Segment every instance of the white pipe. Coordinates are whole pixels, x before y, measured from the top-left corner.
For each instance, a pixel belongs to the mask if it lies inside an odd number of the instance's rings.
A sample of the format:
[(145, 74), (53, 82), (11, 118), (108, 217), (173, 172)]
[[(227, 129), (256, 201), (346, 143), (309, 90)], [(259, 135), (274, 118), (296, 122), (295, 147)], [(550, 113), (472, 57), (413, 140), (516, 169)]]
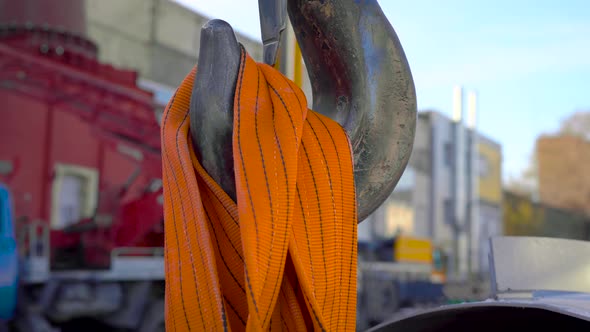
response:
[(477, 100), (477, 96), (476, 92), (472, 91), (468, 93), (468, 110), (467, 127), (471, 129), (475, 129), (476, 125), (476, 116)]
[(461, 86), (455, 86), (453, 92), (453, 116), (452, 118), (454, 122), (460, 122), (462, 119), (463, 107), (462, 103), (463, 95), (463, 90)]
[(481, 246), (487, 243), (480, 243), (480, 232), (481, 234), (479, 219), (479, 176), (478, 161), (479, 163), (478, 139), (476, 127), (477, 103), (477, 96), (476, 92), (472, 91), (468, 94), (468, 116), (467, 125), (471, 132), (470, 153), (471, 172), (470, 176), (471, 182), (471, 187), (469, 201), (471, 206), (470, 217), (470, 226), (471, 258), (471, 272), (476, 272), (480, 271), (482, 262), (479, 261), (479, 255)]

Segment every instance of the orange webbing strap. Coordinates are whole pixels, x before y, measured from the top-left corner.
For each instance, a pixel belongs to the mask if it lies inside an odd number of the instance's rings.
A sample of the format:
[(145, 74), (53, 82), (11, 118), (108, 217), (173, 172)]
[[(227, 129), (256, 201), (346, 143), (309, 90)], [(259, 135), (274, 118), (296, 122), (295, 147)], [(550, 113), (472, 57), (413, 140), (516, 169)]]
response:
[(166, 250), (166, 331), (307, 331), (355, 331), (357, 254), (357, 223), (352, 154), (348, 139), (342, 127), (330, 119), (307, 109), (307, 101), (301, 90), (272, 67), (254, 62), (242, 48), (240, 70), (236, 88), (234, 108), (233, 153), (236, 183), (237, 204), (220, 188), (200, 165), (193, 151), (190, 137), (188, 113), (195, 69), (184, 79), (163, 115), (162, 139)]

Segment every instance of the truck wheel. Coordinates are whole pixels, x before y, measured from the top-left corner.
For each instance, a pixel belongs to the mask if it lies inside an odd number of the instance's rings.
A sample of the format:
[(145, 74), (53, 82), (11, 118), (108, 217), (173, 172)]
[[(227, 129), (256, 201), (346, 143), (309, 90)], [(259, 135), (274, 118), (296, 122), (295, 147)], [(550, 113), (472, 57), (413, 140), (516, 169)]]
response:
[(369, 318), (370, 325), (378, 324), (388, 319), (399, 310), (399, 300), (396, 286), (393, 280), (374, 280), (368, 289), (366, 300), (366, 310), (367, 318)]
[(356, 327), (357, 331), (364, 331), (370, 328), (371, 327), (368, 320), (366, 311), (364, 307), (360, 307), (357, 311), (356, 323)]
[(149, 306), (144, 315), (144, 318), (138, 331), (145, 332), (165, 332), (165, 304), (164, 300), (157, 300)]

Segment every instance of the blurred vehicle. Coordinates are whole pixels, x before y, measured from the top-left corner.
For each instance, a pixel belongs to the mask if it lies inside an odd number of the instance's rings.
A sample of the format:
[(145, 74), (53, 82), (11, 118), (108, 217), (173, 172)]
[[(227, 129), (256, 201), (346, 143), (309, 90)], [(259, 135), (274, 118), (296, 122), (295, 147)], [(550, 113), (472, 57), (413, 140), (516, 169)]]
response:
[[(159, 125), (155, 115), (152, 94), (137, 87), (137, 72), (118, 69), (97, 60), (97, 45), (85, 37), (85, 3), (77, 0), (0, 2), (0, 123), (0, 182), (5, 184), (1, 191), (0, 256), (0, 318), (14, 317), (13, 324), (26, 332), (65, 326), (79, 319), (90, 319), (105, 324), (111, 331), (120, 328), (135, 331), (163, 330), (164, 313), (163, 306), (164, 283), (162, 186)], [(18, 309), (14, 310), (16, 267), (15, 235), (20, 259)]]
[(430, 240), (404, 236), (398, 236), (393, 239), (367, 242), (359, 242), (358, 256), (359, 268), (357, 323), (359, 331), (368, 327), (373, 326), (385, 321), (402, 307), (434, 306), (444, 303), (443, 285), (446, 280), (445, 267), (440, 250), (434, 247)]

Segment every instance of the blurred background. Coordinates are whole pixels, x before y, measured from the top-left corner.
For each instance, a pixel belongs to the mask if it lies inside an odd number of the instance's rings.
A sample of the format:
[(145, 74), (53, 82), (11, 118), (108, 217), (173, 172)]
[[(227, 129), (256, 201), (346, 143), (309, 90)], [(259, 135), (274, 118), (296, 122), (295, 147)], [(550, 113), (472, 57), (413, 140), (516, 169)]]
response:
[[(49, 326), (64, 330), (116, 329), (151, 331), (163, 330), (163, 234), (159, 127), (162, 111), (180, 82), (197, 62), (201, 27), (211, 18), (224, 19), (234, 27), (237, 37), (254, 59), (262, 61), (257, 1), (125, 0), (27, 0), (20, 1), (0, 0), (0, 217), (0, 322), (29, 331)], [(390, 198), (359, 226), (359, 330), (408, 312), (447, 303), (482, 300), (489, 296), (489, 237), (502, 235), (555, 237), (590, 241), (590, 99), (588, 95), (590, 71), (590, 3), (583, 1), (497, 1), (488, 4), (454, 0), (439, 4), (426, 1), (380, 1), (381, 6), (402, 42), (415, 82), (419, 110), (414, 147), (408, 166)], [(290, 27), (281, 48), (280, 69), (303, 88), (311, 105), (312, 95), (307, 73)]]

